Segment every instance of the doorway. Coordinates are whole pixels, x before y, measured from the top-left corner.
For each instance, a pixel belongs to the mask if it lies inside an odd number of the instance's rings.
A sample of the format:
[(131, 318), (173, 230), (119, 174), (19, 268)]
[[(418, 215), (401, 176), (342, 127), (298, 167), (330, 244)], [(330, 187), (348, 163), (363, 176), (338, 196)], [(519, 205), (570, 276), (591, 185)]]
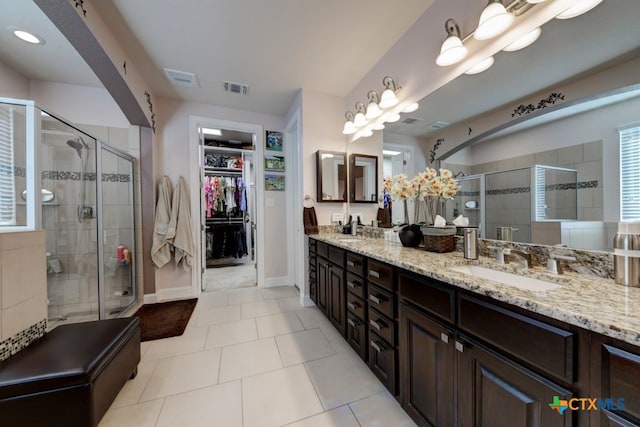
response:
[(262, 126), (210, 119), (190, 117), (192, 139), (197, 150), (192, 150), (192, 204), (195, 214), (195, 223), (200, 225), (197, 235), (197, 246), (200, 251), (197, 261), (198, 265), (193, 278), (194, 293), (255, 286), (260, 286), (264, 281), (262, 251), (262, 223), (263, 213), (260, 207), (263, 196), (259, 185), (264, 166), (257, 159), (262, 158)]

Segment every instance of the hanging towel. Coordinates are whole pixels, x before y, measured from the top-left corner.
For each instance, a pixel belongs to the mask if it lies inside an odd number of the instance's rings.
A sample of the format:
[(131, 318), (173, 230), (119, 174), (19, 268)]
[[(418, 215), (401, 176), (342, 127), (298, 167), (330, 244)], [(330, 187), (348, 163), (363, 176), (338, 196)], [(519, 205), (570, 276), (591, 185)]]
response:
[(175, 231), (175, 236), (173, 240), (173, 248), (175, 255), (175, 263), (176, 267), (181, 264), (186, 271), (191, 271), (194, 244), (191, 218), (189, 204), (189, 200), (186, 183), (183, 177), (180, 177), (173, 196), (173, 201), (171, 213), (170, 227), (174, 227)]
[(391, 219), (390, 210), (389, 206), (384, 208), (378, 208), (377, 216), (378, 226), (382, 228), (391, 228)]
[(169, 262), (171, 257), (171, 246), (173, 238), (175, 235), (175, 229), (170, 229), (169, 227), (171, 216), (171, 207), (172, 185), (168, 177), (164, 176), (159, 182), (158, 187), (158, 196), (155, 213), (154, 227), (151, 254), (151, 258), (157, 268), (161, 268)]
[(314, 207), (303, 207), (303, 217), (304, 231), (306, 235), (315, 234), (319, 234), (318, 222)]

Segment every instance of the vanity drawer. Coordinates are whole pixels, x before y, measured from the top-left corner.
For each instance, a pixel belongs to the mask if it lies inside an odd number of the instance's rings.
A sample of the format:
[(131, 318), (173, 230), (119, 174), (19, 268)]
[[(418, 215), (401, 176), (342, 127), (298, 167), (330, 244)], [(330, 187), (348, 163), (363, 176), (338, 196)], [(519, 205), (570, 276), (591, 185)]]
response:
[(395, 340), (396, 334), (395, 329), (395, 323), (394, 321), (379, 313), (371, 307), (369, 307), (368, 315), (368, 322), (369, 330), (383, 338), (390, 347), (395, 347)]
[(398, 277), (399, 297), (405, 301), (409, 301), (420, 308), (450, 322), (455, 323), (455, 291), (449, 287), (434, 280), (404, 272), (401, 272)]
[(344, 268), (345, 260), (345, 250), (331, 246), (329, 246), (328, 251), (328, 256), (329, 260), (338, 266), (342, 268)]
[(314, 254), (317, 253), (317, 241), (313, 239), (309, 239), (309, 252)]
[(394, 302), (394, 295), (388, 291), (373, 285), (369, 284), (367, 292), (367, 299), (370, 307), (374, 308), (391, 319), (395, 319)]
[(395, 348), (389, 346), (374, 333), (369, 332), (369, 368), (378, 378), (391, 394), (395, 396), (397, 388), (396, 382), (397, 362), (397, 352)]
[(368, 332), (367, 325), (360, 319), (351, 313), (347, 313), (347, 340), (349, 344), (358, 354), (363, 361), (367, 362), (367, 351), (369, 344), (367, 340)]
[(458, 318), (459, 327), (475, 335), (479, 338), (528, 363), (570, 383), (574, 381), (575, 351), (575, 343), (574, 333), (564, 330), (543, 322), (467, 295), (460, 295), (459, 299)]
[(363, 321), (365, 320), (365, 302), (360, 298), (350, 293), (347, 293), (347, 309)]
[(395, 290), (393, 279), (393, 268), (389, 265), (382, 263), (370, 259), (368, 260), (367, 275), (367, 279), (371, 282), (388, 289), (392, 291)]
[(346, 265), (347, 271), (351, 272), (363, 278), (365, 274), (365, 259), (363, 256), (348, 252), (347, 251), (346, 260)]
[(347, 273), (347, 277), (346, 281), (347, 291), (356, 295), (363, 299), (366, 298), (365, 285), (364, 279), (355, 275), (352, 273)]
[(309, 267), (311, 270), (312, 268), (315, 270), (317, 262), (317, 256), (314, 254), (310, 254), (309, 259), (308, 257)]
[(327, 243), (317, 242), (316, 252), (318, 256), (325, 257), (323, 258), (328, 258), (328, 251), (329, 247)]

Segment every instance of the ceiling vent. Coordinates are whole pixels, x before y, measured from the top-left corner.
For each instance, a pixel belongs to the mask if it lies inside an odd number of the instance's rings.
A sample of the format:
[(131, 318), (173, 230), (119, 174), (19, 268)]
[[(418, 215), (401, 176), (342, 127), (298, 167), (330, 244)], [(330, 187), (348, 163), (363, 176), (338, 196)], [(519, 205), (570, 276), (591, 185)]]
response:
[(224, 86), (224, 90), (227, 92), (232, 93), (243, 95), (247, 95), (248, 93), (248, 85), (236, 83), (229, 82), (225, 81), (224, 83), (223, 81)]
[(196, 88), (200, 86), (197, 78), (195, 74), (188, 72), (164, 68), (164, 71), (167, 77), (173, 84)]
[(436, 121), (429, 126), (430, 129), (440, 129), (445, 127), (449, 125), (449, 123), (441, 121)]
[(414, 117), (409, 117), (405, 119), (400, 123), (407, 124), (412, 124), (418, 121), (421, 121), (422, 119)]

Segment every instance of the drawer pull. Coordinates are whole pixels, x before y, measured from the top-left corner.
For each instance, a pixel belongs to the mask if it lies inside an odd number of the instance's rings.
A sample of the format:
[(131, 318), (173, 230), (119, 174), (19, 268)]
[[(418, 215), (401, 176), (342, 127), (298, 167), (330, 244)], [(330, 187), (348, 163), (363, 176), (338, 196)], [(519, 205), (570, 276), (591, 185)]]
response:
[(464, 351), (464, 344), (458, 341), (455, 342), (455, 347), (458, 352), (463, 353)]
[(384, 351), (384, 347), (380, 345), (374, 341), (370, 341), (370, 345), (376, 352), (380, 353)]
[(350, 289), (354, 289), (360, 285), (356, 283), (357, 282), (347, 281), (347, 285)]
[(352, 302), (348, 302), (347, 304), (348, 308), (352, 310), (357, 310), (355, 309), (359, 308), (359, 304), (357, 302), (353, 303)]
[(369, 300), (379, 305), (381, 302), (380, 298), (374, 295), (369, 295)]
[(351, 327), (355, 328), (355, 327), (359, 326), (359, 322), (348, 317), (347, 322)]
[(448, 343), (449, 341), (449, 336), (447, 334), (443, 333), (441, 333), (441, 341), (445, 343)]
[(376, 278), (380, 278), (381, 276), (382, 275), (378, 272), (374, 270), (369, 270), (369, 275)]
[(370, 325), (379, 331), (384, 327), (374, 320), (370, 320)]
[(355, 267), (355, 263), (352, 261), (348, 260), (347, 262), (347, 266), (350, 267)]

